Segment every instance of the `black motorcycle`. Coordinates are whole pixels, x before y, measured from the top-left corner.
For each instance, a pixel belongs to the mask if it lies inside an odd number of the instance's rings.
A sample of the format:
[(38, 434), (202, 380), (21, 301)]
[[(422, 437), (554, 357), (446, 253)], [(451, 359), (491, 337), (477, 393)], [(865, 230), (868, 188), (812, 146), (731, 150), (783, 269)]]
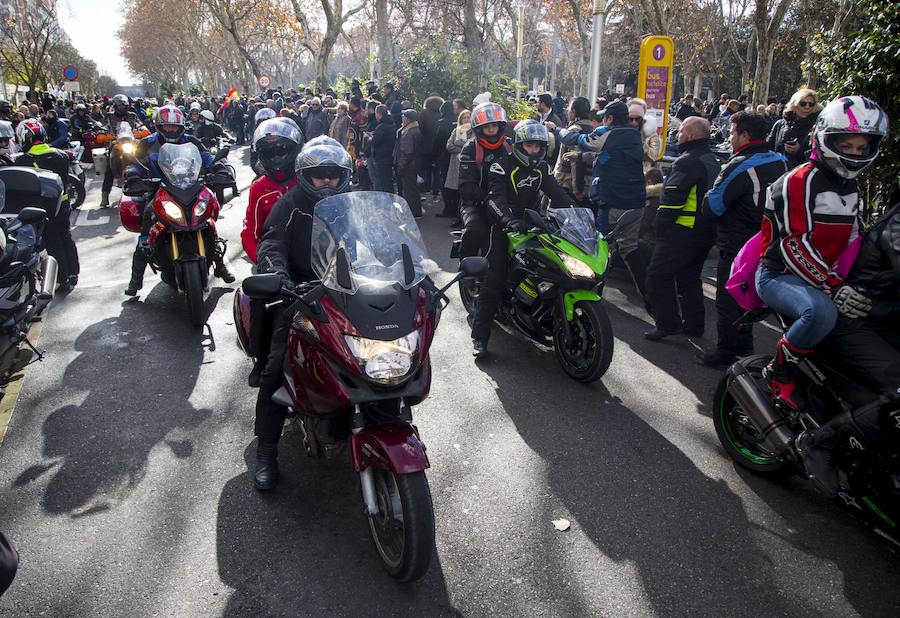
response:
[(0, 390), (4, 387), (11, 371), (14, 367), (20, 344), (25, 343), (40, 359), (42, 355), (28, 339), (28, 331), (33, 323), (39, 321), (42, 314), (53, 299), (58, 267), (55, 259), (47, 254), (42, 245), (42, 235), (48, 212), (41, 208), (9, 206), (18, 213), (6, 214), (6, 194), (4, 182), (0, 181), (0, 255)]
[[(829, 356), (814, 353), (800, 362), (795, 379), (802, 400), (807, 402), (806, 409), (799, 412), (774, 400), (761, 374), (772, 356), (756, 355), (741, 359), (727, 369), (716, 390), (713, 401), (713, 421), (719, 440), (730, 457), (739, 465), (757, 474), (773, 477), (806, 474), (794, 443), (802, 432), (815, 430), (839, 414), (852, 411), (855, 415), (881, 410), (900, 423), (900, 393), (885, 395), (867, 389), (846, 377), (840, 368), (829, 364)], [(879, 534), (900, 546), (900, 452), (877, 445), (863, 444), (856, 437), (849, 437), (836, 446), (833, 458), (841, 488), (837, 496), (840, 505), (863, 520)], [(756, 310), (741, 319), (745, 322), (759, 321), (769, 314), (769, 310)], [(784, 331), (788, 325), (783, 317), (776, 314)]]

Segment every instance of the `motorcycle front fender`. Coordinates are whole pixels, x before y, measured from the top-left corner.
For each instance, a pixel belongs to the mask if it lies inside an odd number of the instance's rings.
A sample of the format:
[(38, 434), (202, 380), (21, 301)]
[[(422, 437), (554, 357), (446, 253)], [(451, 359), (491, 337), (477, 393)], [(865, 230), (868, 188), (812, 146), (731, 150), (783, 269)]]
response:
[(570, 323), (574, 317), (574, 306), (579, 301), (599, 301), (601, 297), (595, 290), (573, 290), (563, 293), (563, 301), (566, 320)]
[(430, 466), (424, 447), (413, 425), (403, 422), (395, 422), (364, 427), (360, 432), (351, 435), (351, 455), (354, 471), (361, 472), (370, 466), (387, 470), (395, 474), (406, 474), (427, 470)]

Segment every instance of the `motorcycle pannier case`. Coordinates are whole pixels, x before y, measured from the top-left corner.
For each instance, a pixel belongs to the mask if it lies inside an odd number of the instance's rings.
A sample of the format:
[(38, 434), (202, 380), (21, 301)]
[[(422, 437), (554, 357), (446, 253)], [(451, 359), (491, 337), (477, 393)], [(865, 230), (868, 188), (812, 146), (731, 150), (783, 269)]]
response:
[(123, 226), (127, 230), (134, 233), (140, 233), (143, 203), (139, 203), (127, 196), (123, 196), (120, 202), (119, 209), (120, 219)]
[(64, 189), (62, 182), (57, 174), (49, 171), (27, 167), (12, 166), (8, 167), (0, 167), (0, 180), (4, 183), (6, 190), (6, 202), (3, 210), (3, 214), (17, 214), (24, 207), (35, 207), (43, 209), (47, 212), (49, 219), (56, 216), (61, 204), (61, 198)]

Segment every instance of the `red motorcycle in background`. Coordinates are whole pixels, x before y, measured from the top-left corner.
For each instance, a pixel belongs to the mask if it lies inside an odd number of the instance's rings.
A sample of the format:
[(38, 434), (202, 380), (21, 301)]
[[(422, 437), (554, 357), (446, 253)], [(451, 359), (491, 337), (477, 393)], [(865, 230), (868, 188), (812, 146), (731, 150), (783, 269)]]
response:
[(461, 261), (459, 274), (439, 290), (425, 273), (428, 262), (420, 232), (405, 200), (394, 195), (374, 192), (355, 192), (330, 197), (316, 204), (312, 238), (312, 263), (319, 280), (288, 290), (279, 275), (265, 274), (247, 278), (235, 296), (235, 322), (242, 347), (248, 351), (250, 299), (290, 304), (289, 313), (293, 315), (283, 385), (272, 398), (300, 421), (307, 455), (331, 457), (349, 444), (350, 460), (360, 479), (370, 537), (387, 571), (400, 581), (415, 581), (427, 572), (434, 547), (434, 513), (425, 471), (429, 466), (426, 449), (412, 420), (411, 407), (428, 397), (432, 374), (428, 352), (443, 309), (449, 301), (444, 292), (464, 276), (479, 276), (488, 268), (485, 258), (471, 257)]
[(142, 212), (147, 199), (152, 199), (157, 222), (152, 226), (147, 244), (149, 265), (155, 272), (159, 272), (163, 281), (185, 296), (189, 319), (194, 326), (202, 326), (205, 322), (203, 303), (215, 251), (221, 251), (215, 228), (215, 221), (219, 216), (220, 205), (209, 185), (215, 186), (232, 179), (201, 178), (202, 162), (201, 154), (194, 144), (167, 144), (160, 147), (157, 163), (163, 177), (129, 180), (119, 209), (122, 225), (131, 232), (140, 233)]

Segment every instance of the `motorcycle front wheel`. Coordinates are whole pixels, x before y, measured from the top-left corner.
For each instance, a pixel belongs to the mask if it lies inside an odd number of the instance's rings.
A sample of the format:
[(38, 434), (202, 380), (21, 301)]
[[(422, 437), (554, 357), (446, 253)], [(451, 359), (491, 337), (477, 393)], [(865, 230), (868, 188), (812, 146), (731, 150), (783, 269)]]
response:
[(188, 316), (190, 321), (193, 326), (201, 326), (205, 323), (203, 289), (201, 266), (201, 260), (197, 260), (184, 263), (183, 268), (183, 273), (184, 291)]
[(370, 536), (386, 570), (394, 578), (402, 582), (418, 581), (428, 571), (435, 542), (435, 531), (433, 505), (427, 480), (423, 471), (406, 474), (395, 474), (385, 469), (374, 469), (374, 480), (379, 511), (378, 515), (367, 517)]
[(86, 190), (83, 182), (79, 177), (74, 174), (69, 174), (67, 191), (70, 200), (71, 208), (78, 208), (84, 203), (86, 195)]
[[(792, 469), (781, 459), (770, 452), (764, 445), (764, 437), (728, 390), (728, 378), (724, 373), (716, 389), (712, 404), (714, 426), (721, 444), (730, 457), (739, 465), (758, 474), (778, 477), (792, 474)], [(757, 355), (745, 358), (740, 361), (751, 375), (767, 393), (769, 388), (763, 379), (762, 374), (771, 357)]]
[(603, 376), (611, 363), (614, 344), (612, 329), (607, 313), (598, 301), (578, 301), (575, 305), (571, 327), (571, 337), (566, 336), (565, 316), (558, 316), (554, 331), (554, 348), (559, 362), (565, 372), (572, 378), (580, 382), (590, 383)]
[(465, 309), (469, 315), (474, 317), (480, 289), (480, 279), (465, 277), (459, 283), (459, 289), (461, 301)]

